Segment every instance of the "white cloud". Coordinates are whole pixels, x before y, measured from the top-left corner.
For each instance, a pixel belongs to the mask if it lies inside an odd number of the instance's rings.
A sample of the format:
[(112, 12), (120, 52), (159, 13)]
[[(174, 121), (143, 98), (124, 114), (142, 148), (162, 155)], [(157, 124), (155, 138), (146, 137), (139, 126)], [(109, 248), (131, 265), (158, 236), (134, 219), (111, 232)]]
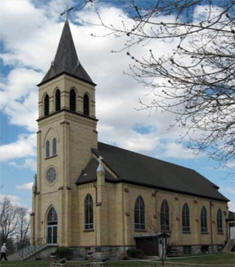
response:
[(24, 204), (22, 204), (21, 199), (16, 195), (12, 195), (8, 194), (4, 195), (5, 194), (0, 194), (0, 202), (2, 202), (5, 198), (9, 199), (12, 205), (12, 206), (16, 207), (25, 208), (27, 211), (27, 218), (29, 221), (30, 217), (31, 208), (30, 208)]
[(16, 185), (16, 188), (19, 190), (32, 190), (33, 182), (29, 182), (31, 183), (28, 183), (20, 185)]
[(35, 156), (36, 152), (36, 135), (34, 134), (30, 134), (32, 135), (20, 135), (18, 140), (16, 142), (8, 144), (2, 145), (0, 145), (0, 161), (5, 161), (19, 158), (23, 158), (31, 156)]
[[(188, 148), (183, 146), (183, 144), (175, 143), (168, 143), (164, 145), (164, 150), (165, 148), (164, 155), (167, 157), (177, 158), (186, 159), (193, 159), (199, 156), (196, 152)], [(201, 157), (201, 154), (200, 155)]]
[(11, 202), (13, 206), (22, 206), (21, 202), (20, 204), (20, 199), (19, 197), (15, 195), (11, 195), (7, 194), (7, 195), (0, 194), (0, 201), (1, 203), (4, 199), (5, 198), (9, 199)]
[(228, 201), (229, 210), (235, 212), (235, 201), (230, 201), (229, 203)]
[(26, 158), (22, 164), (20, 164), (14, 161), (9, 162), (9, 165), (13, 166), (17, 168), (23, 168), (32, 169), (30, 170), (36, 171), (36, 164), (37, 164), (36, 160), (32, 158), (28, 158), (27, 160)]
[[(144, 88), (136, 83), (130, 76), (123, 75), (123, 71), (128, 69), (129, 58), (124, 53), (110, 53), (110, 51), (120, 48), (126, 40), (113, 38), (97, 38), (91, 37), (91, 33), (103, 34), (106, 29), (93, 25), (77, 26), (70, 23), (79, 58), (85, 68), (97, 84), (97, 116), (100, 121), (98, 127), (100, 133), (99, 138), (104, 141), (114, 141), (117, 145), (142, 152), (150, 153), (157, 144), (156, 136), (160, 137), (169, 133), (167, 128), (172, 116), (166, 115), (163, 119), (158, 112), (152, 114), (148, 111), (135, 111), (138, 106), (138, 99), (146, 93)], [(58, 23), (52, 8), (55, 4), (59, 4), (58, 9), (64, 10), (63, 1), (52, 1), (47, 9), (36, 9), (30, 1), (26, 0), (20, 1), (21, 6), (18, 11), (19, 0), (11, 2), (3, 0), (0, 15), (4, 16), (5, 22), (0, 23), (1, 38), (4, 42), (6, 52), (0, 55), (5, 64), (9, 64), (13, 67), (8, 76), (1, 80), (0, 107), (4, 113), (8, 115), (10, 123), (25, 127), (30, 131), (36, 131), (37, 105), (37, 91), (36, 84), (42, 79), (42, 73), (46, 73), (54, 56), (59, 40), (63, 23)], [(22, 152), (22, 147), (26, 145), (22, 139), (17, 142), (0, 147), (0, 151), (5, 151), (4, 155), (0, 156), (0, 160), (5, 160), (29, 156), (33, 155), (34, 143)], [(120, 23), (120, 15), (127, 19), (126, 15), (118, 8), (102, 7), (101, 11), (105, 20), (116, 23)], [(157, 130), (151, 135), (142, 136), (131, 129), (136, 123), (145, 125), (147, 120), (149, 125), (154, 124)], [(88, 9), (74, 14), (88, 20), (96, 20), (97, 16), (94, 10)], [(140, 55), (146, 52), (145, 47), (134, 50)], [(166, 44), (160, 51), (167, 50)], [(15, 32), (21, 32), (20, 37)], [(25, 6), (25, 12), (23, 12), (23, 6)], [(6, 22), (8, 26), (6, 31)], [(16, 24), (19, 19), (20, 23)]]
[(235, 160), (232, 160), (230, 161), (225, 165), (229, 168), (235, 168)]
[[(96, 88), (96, 105), (98, 122), (99, 140), (106, 142), (112, 142), (125, 148), (148, 154), (152, 154), (162, 138), (170, 143), (165, 149), (165, 156), (181, 158), (195, 158), (194, 154), (175, 142), (183, 130), (168, 128), (174, 120), (174, 115), (154, 110), (148, 110), (136, 111), (140, 106), (137, 100), (142, 97), (152, 97), (150, 89), (147, 89), (135, 81), (129, 76), (122, 73), (128, 71), (129, 59), (126, 55), (126, 51), (118, 53), (110, 53), (111, 50), (117, 50), (124, 46), (125, 38), (115, 38), (114, 36), (106, 38), (91, 37), (91, 32), (100, 35), (107, 33), (105, 29), (94, 24), (78, 25), (70, 23), (71, 29), (80, 60), (94, 81), (98, 84)], [(55, 54), (63, 26), (63, 22), (58, 22), (59, 14), (64, 8), (64, 2), (60, 0), (52, 0), (46, 8), (41, 4), (39, 9), (34, 6), (32, 1), (26, 0), (2, 0), (0, 14), (1, 18), (0, 27), (0, 39), (4, 42), (5, 52), (0, 55), (4, 63), (13, 67), (7, 77), (0, 78), (0, 108), (9, 118), (9, 122), (15, 125), (22, 126), (32, 132), (36, 132), (36, 123), (38, 103), (36, 84), (40, 82), (48, 69)], [(36, 142), (26, 142), (29, 137), (31, 141), (31, 134), (27, 137), (21, 138), (15, 143), (0, 146), (0, 160), (10, 160), (29, 157), (35, 155)], [(121, 16), (131, 28), (131, 22), (124, 12), (114, 7), (99, 5), (103, 20), (116, 25), (121, 23)], [(136, 48), (132, 48), (131, 52), (141, 57), (147, 54), (149, 48), (156, 48), (156, 52), (162, 54), (166, 53), (174, 47), (174, 42), (164, 42), (160, 40), (155, 40), (150, 44)], [(89, 8), (74, 13), (76, 20), (83, 19), (87, 21), (97, 22), (97, 16), (94, 9)], [(151, 134), (143, 135), (132, 130), (136, 123), (140, 125), (150, 125), (155, 129)], [(164, 19), (172, 20), (172, 17), (165, 17)], [(28, 165), (25, 160), (24, 166)]]

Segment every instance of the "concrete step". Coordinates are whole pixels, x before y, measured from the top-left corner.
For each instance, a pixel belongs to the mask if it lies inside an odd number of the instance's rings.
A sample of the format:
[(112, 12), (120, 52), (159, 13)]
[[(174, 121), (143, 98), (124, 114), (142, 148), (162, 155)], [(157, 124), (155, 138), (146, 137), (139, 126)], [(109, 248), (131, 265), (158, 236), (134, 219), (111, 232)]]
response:
[(26, 260), (32, 257), (48, 247), (47, 243), (46, 245), (34, 246), (31, 245), (21, 249), (14, 253), (8, 256), (8, 260), (13, 261), (22, 260)]

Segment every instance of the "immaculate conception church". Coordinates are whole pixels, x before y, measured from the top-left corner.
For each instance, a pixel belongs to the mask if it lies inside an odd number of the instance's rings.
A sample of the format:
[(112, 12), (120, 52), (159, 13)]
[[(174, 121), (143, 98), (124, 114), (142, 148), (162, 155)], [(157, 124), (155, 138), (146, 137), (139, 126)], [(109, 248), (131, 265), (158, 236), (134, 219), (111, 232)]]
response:
[(95, 110), (95, 84), (81, 64), (77, 56), (68, 21), (66, 20), (55, 58), (49, 70), (39, 85), (39, 111), (37, 139), (37, 180), (33, 188), (33, 211), (31, 215), (31, 244), (47, 244), (72, 248), (79, 254), (83, 256), (92, 251), (104, 252), (110, 255), (123, 253), (129, 248), (137, 247), (144, 250), (147, 255), (158, 255), (159, 238), (163, 233), (167, 238), (168, 250), (180, 254), (178, 255), (220, 250), (228, 238), (226, 223), (228, 217), (227, 198), (220, 193), (217, 186), (195, 171), (187, 168), (103, 143), (98, 142), (97, 121)]

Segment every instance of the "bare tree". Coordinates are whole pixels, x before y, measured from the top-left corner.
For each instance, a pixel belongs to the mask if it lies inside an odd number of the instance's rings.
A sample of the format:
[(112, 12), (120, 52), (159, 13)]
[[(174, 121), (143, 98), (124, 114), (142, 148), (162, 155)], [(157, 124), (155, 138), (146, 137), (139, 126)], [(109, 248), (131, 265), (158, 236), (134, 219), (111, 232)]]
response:
[[(120, 50), (127, 49), (127, 54), (131, 60), (130, 68), (132, 76), (143, 84), (152, 88), (153, 95), (150, 102), (140, 99), (145, 108), (156, 108), (175, 113), (177, 118), (176, 123), (187, 129), (188, 145), (193, 148), (207, 151), (211, 157), (227, 164), (235, 158), (235, 42), (235, 1), (194, 0), (190, 1), (183, 0), (143, 1), (128, 0), (124, 1), (127, 18), (124, 17), (123, 21), (118, 26), (106, 23), (102, 20), (102, 16), (98, 13), (102, 25), (109, 31), (108, 35), (112, 34), (117, 37), (126, 36), (126, 42)], [(156, 40), (173, 43), (174, 47), (170, 52), (162, 56), (158, 52), (156, 45)], [(131, 53), (131, 47), (146, 46), (153, 48), (148, 50), (148, 54), (143, 57)]]
[(17, 209), (17, 220), (18, 222), (16, 230), (17, 243), (17, 247), (20, 248), (22, 248), (29, 244), (29, 222), (28, 213), (26, 208), (21, 207)]
[(0, 243), (7, 243), (10, 247), (12, 251), (15, 243), (17, 243), (17, 246), (21, 248), (29, 243), (29, 239), (28, 235), (29, 229), (29, 220), (27, 210), (26, 208), (18, 206), (12, 204), (11, 200), (9, 198), (5, 197), (0, 203)]
[(11, 202), (8, 198), (5, 197), (0, 203), (0, 227), (1, 243), (7, 243), (8, 239), (12, 237), (15, 234), (18, 222), (17, 219), (17, 212), (18, 208), (13, 206)]

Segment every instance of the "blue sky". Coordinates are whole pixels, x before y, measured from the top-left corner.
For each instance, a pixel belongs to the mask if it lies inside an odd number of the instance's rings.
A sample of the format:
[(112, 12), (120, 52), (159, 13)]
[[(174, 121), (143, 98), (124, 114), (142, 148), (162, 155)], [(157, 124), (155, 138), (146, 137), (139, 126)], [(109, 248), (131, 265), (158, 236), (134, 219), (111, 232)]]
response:
[[(1, 20), (0, 25), (0, 197), (7, 195), (17, 202), (31, 208), (31, 188), (36, 168), (36, 162), (37, 100), (37, 86), (48, 69), (54, 57), (63, 25), (63, 21), (58, 14), (63, 11), (66, 2), (72, 5), (73, 1), (54, 0), (50, 1), (10, 0), (1, 0), (0, 13)], [(175, 119), (173, 115), (153, 110), (147, 110), (137, 111), (140, 107), (137, 99), (151, 97), (151, 92), (122, 72), (128, 71), (129, 60), (125, 52), (119, 53), (113, 53), (109, 51), (120, 48), (125, 40), (112, 37), (104, 38), (97, 38), (91, 37), (91, 32), (100, 35), (105, 34), (105, 29), (92, 25), (84, 25), (80, 24), (80, 18), (94, 22), (98, 19), (92, 7), (81, 11), (75, 11), (71, 17), (71, 28), (79, 58), (83, 65), (97, 85), (96, 90), (96, 104), (98, 123), (99, 140), (194, 169), (218, 185), (220, 189), (231, 201), (230, 205), (235, 212), (235, 183), (230, 169), (222, 169), (218, 164), (207, 157), (205, 153), (195, 154), (180, 143), (180, 137), (183, 133), (181, 129), (169, 127)], [(127, 14), (116, 6), (111, 5), (116, 2), (110, 1), (111, 8), (101, 4), (99, 6), (103, 18), (110, 23), (116, 24), (120, 23), (120, 15), (128, 19)], [(141, 48), (134, 48), (131, 52), (144, 55), (150, 46), (155, 47), (163, 54), (172, 49), (172, 44), (166, 44), (159, 41), (149, 44)]]

